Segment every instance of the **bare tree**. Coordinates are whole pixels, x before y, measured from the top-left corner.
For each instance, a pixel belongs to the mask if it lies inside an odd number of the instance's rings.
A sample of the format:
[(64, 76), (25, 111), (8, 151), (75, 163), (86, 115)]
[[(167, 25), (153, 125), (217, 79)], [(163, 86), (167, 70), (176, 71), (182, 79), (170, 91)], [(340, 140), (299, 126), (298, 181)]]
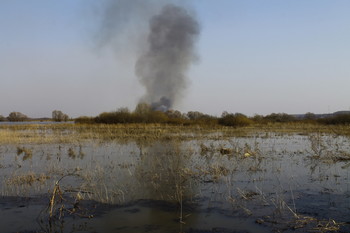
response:
[(308, 112), (304, 115), (304, 119), (309, 120), (313, 120), (317, 119), (317, 117), (314, 113)]
[(0, 122), (5, 121), (6, 121), (6, 118), (4, 116), (0, 115)]
[(183, 118), (183, 116), (181, 112), (177, 110), (168, 110), (167, 112), (166, 110), (166, 115), (170, 118)]
[(142, 102), (140, 103), (136, 106), (134, 113), (136, 114), (143, 115), (149, 114), (151, 111), (152, 110), (150, 105), (146, 103)]
[(205, 116), (206, 115), (202, 113), (197, 111), (190, 111), (187, 113), (187, 117), (191, 120), (196, 120), (201, 118)]
[(118, 108), (117, 112), (122, 113), (128, 113), (129, 115), (130, 111), (127, 107), (121, 107), (119, 108)]
[(28, 117), (26, 115), (19, 112), (11, 112), (7, 118), (10, 121), (23, 121), (28, 120)]
[(69, 118), (67, 114), (65, 114), (61, 111), (57, 110), (54, 110), (52, 113), (52, 119), (55, 121), (60, 122), (64, 121), (68, 121)]

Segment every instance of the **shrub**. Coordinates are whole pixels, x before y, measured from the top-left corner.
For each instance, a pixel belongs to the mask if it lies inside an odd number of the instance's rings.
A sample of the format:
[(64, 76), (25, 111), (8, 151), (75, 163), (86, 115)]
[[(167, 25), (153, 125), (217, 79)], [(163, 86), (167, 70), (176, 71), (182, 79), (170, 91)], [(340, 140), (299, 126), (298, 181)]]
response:
[(135, 109), (134, 113), (138, 115), (146, 115), (152, 111), (152, 109), (150, 105), (146, 103), (145, 103), (142, 102), (138, 104)]
[(340, 125), (350, 124), (350, 114), (337, 114), (339, 115), (335, 115), (321, 119), (317, 120), (321, 123), (331, 125), (337, 125), (342, 124)]
[(0, 115), (0, 122), (6, 121), (6, 118), (4, 116)]
[(52, 113), (52, 119), (57, 122), (68, 121), (69, 119), (68, 115), (63, 113), (63, 112), (58, 110), (54, 110)]
[(23, 121), (28, 120), (28, 117), (25, 115), (19, 112), (11, 112), (7, 118), (10, 121)]
[(197, 111), (190, 111), (185, 115), (191, 120), (195, 120), (203, 118), (203, 117), (206, 115), (202, 113)]
[(73, 121), (76, 123), (84, 124), (88, 124), (95, 123), (95, 118), (92, 117), (82, 116), (77, 118)]
[(211, 116), (207, 115), (204, 115), (203, 117), (193, 120), (192, 121), (193, 124), (201, 125), (206, 126), (211, 126), (218, 125), (218, 118), (216, 117)]
[(167, 122), (169, 118), (168, 117), (164, 112), (158, 111), (153, 111), (148, 108), (149, 105), (141, 104), (142, 105), (139, 104), (137, 109), (132, 113), (126, 108), (120, 108), (118, 111), (114, 112), (106, 112), (102, 113), (93, 120), (97, 123), (114, 124), (123, 123), (163, 123)]
[(230, 114), (226, 112), (224, 112), (222, 116), (219, 120), (219, 124), (226, 126), (232, 126), (236, 127), (247, 126), (253, 123), (253, 121), (243, 114), (239, 113), (234, 114)]
[(165, 123), (167, 122), (169, 118), (168, 117), (164, 112), (160, 111), (153, 111), (149, 112), (146, 116), (146, 122), (144, 123)]
[(266, 121), (262, 115), (255, 114), (251, 119), (255, 122), (258, 123), (265, 123)]
[(269, 122), (291, 122), (296, 120), (297, 119), (293, 116), (285, 113), (272, 113), (272, 114), (265, 116), (264, 119)]
[(165, 112), (165, 113), (167, 117), (168, 118), (166, 123), (178, 125), (183, 125), (187, 124), (188, 120), (188, 116), (187, 118), (186, 114), (182, 114), (180, 111), (176, 110), (169, 110)]
[(316, 114), (309, 112), (308, 112), (304, 115), (304, 119), (307, 120), (308, 120), (312, 121), (317, 119), (317, 118)]
[(128, 112), (118, 111), (116, 112), (106, 112), (102, 113), (97, 117), (95, 118), (95, 122), (98, 123), (110, 124), (125, 123), (132, 123), (136, 120), (135, 119), (132, 114)]

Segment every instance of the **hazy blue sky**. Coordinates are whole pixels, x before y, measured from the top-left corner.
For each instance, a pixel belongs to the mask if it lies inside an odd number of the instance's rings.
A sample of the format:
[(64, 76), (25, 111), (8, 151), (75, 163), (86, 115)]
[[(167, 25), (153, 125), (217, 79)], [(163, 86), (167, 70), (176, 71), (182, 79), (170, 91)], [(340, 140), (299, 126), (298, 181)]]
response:
[[(350, 109), (350, 1), (344, 0), (188, 0), (196, 12), (201, 25), (201, 34), (196, 48), (201, 59), (191, 69), (189, 74), (190, 83), (181, 102), (175, 107), (182, 112), (199, 111), (219, 116), (223, 111), (244, 113), (248, 115), (261, 114), (265, 115), (273, 112), (302, 113), (308, 112), (321, 113)], [(136, 38), (128, 38), (117, 47), (109, 46), (98, 48), (96, 40), (101, 19), (99, 0), (62, 0), (58, 1), (38, 0), (1, 0), (0, 5), (0, 115), (6, 116), (13, 111), (19, 111), (31, 117), (50, 116), (52, 111), (56, 109), (61, 110), (71, 116), (89, 115), (94, 116), (104, 111), (111, 111), (123, 107), (128, 107), (132, 110), (145, 92), (134, 73), (135, 58), (129, 54), (134, 54), (136, 49), (128, 45)]]

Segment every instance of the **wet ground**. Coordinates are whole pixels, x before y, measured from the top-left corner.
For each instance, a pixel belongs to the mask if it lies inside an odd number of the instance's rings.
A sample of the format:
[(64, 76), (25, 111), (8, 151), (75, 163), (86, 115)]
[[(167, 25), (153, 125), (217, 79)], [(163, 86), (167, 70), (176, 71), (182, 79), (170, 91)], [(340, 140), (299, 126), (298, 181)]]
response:
[(258, 232), (350, 232), (350, 156), (350, 138), (341, 136), (318, 134), (305, 135), (268, 133), (263, 135), (256, 133), (244, 137), (214, 138), (199, 140), (165, 140), (143, 143), (132, 141), (87, 141), (79, 143), (0, 145), (0, 174), (3, 178), (0, 183), (2, 197), (0, 199), (0, 232)]

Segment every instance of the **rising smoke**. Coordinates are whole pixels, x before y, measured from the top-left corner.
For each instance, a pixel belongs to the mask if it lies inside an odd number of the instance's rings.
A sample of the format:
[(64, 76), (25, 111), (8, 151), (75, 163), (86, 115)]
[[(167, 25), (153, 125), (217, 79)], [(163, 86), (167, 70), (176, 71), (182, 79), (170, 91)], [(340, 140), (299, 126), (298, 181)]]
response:
[(136, 44), (137, 50), (135, 69), (135, 73), (146, 90), (146, 94), (140, 101), (150, 104), (154, 110), (166, 111), (176, 103), (183, 94), (188, 82), (186, 74), (190, 67), (197, 57), (195, 51), (195, 44), (200, 31), (199, 24), (196, 19), (183, 4), (174, 4), (169, 0), (116, 0), (109, 3), (106, 8), (101, 36), (102, 43), (120, 43), (120, 38), (138, 38), (138, 40), (128, 41)]
[(194, 44), (199, 33), (199, 27), (198, 23), (184, 8), (169, 4), (163, 7), (160, 13), (151, 18), (150, 23), (150, 30), (148, 38), (148, 46), (146, 51), (138, 60), (136, 64), (136, 73), (140, 80), (146, 89), (145, 101), (151, 104), (154, 109), (163, 111), (171, 108), (186, 87), (187, 82), (186, 77), (186, 73), (189, 67), (196, 57), (194, 51)]

